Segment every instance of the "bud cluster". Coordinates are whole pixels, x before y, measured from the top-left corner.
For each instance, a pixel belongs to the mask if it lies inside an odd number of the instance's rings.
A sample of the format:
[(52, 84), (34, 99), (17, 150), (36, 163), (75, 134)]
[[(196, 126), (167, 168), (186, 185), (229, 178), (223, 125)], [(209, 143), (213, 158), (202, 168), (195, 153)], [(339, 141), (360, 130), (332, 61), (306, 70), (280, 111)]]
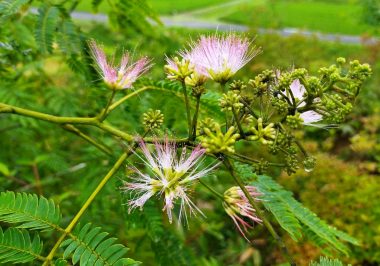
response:
[(235, 133), (235, 128), (231, 127), (224, 133), (223, 133), (219, 124), (215, 123), (211, 128), (207, 127), (203, 128), (205, 135), (201, 137), (201, 141), (202, 145), (206, 150), (207, 152), (216, 154), (223, 153), (235, 153), (234, 145), (236, 141), (240, 136), (239, 134)]
[(154, 129), (158, 128), (162, 125), (164, 120), (164, 116), (161, 112), (160, 110), (153, 110), (151, 109), (147, 111), (149, 112), (144, 113), (143, 116), (143, 125), (148, 129)]

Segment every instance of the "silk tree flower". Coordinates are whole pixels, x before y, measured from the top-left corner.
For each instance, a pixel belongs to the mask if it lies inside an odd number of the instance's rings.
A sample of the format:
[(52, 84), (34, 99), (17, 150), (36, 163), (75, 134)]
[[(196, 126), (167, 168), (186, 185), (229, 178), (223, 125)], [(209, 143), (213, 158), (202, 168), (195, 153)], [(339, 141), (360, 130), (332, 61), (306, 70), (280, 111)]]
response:
[[(224, 195), (224, 199), (223, 206), (226, 212), (231, 218), (237, 227), (242, 236), (249, 241), (245, 234), (248, 230), (248, 229), (252, 228), (254, 223), (260, 223), (263, 221), (256, 216), (256, 210), (251, 205), (248, 200), (243, 191), (239, 187), (235, 186), (225, 191)], [(261, 195), (254, 186), (247, 186), (245, 187), (254, 200), (258, 200), (258, 197)], [(251, 221), (249, 222), (245, 220)]]
[(152, 61), (147, 57), (143, 57), (135, 62), (131, 62), (130, 54), (127, 51), (122, 57), (119, 66), (117, 67), (114, 66), (113, 57), (109, 62), (103, 49), (92, 39), (89, 43), (90, 49), (99, 71), (105, 83), (111, 88), (117, 90), (131, 88), (132, 84), (142, 75), (150, 69), (151, 65), (150, 62)]
[(185, 50), (180, 53), (183, 58), (187, 58), (198, 69), (200, 73), (222, 84), (226, 83), (233, 75), (250, 61), (254, 57), (260, 52), (260, 49), (255, 49), (255, 47), (251, 47), (251, 42), (246, 38), (242, 38), (233, 33), (218, 36), (217, 34), (210, 36), (202, 35), (197, 41), (190, 44), (190, 50)]
[(163, 211), (166, 211), (171, 224), (174, 217), (172, 213), (178, 199), (180, 208), (179, 213), (179, 224), (183, 218), (187, 221), (187, 211), (192, 215), (199, 213), (203, 215), (201, 211), (192, 201), (188, 195), (191, 185), (197, 180), (207, 175), (219, 165), (217, 163), (200, 171), (200, 165), (206, 150), (199, 146), (195, 147), (189, 155), (184, 147), (180, 153), (175, 144), (166, 141), (162, 144), (155, 142), (155, 152), (150, 151), (144, 141), (140, 141), (139, 145), (144, 156), (140, 158), (149, 169), (149, 173), (143, 173), (135, 167), (132, 168), (135, 173), (135, 175), (130, 182), (125, 182), (122, 189), (135, 195), (128, 203), (130, 212), (136, 208), (142, 209), (145, 203), (154, 196), (164, 197), (164, 206)]

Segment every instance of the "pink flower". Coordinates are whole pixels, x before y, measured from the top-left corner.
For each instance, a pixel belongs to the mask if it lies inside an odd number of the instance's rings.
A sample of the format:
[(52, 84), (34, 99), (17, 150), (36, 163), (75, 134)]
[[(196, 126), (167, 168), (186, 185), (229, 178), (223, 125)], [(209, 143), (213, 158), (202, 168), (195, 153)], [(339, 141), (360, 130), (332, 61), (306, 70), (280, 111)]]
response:
[(293, 102), (292, 97), (289, 97), (289, 99), (292, 103), (293, 104), (295, 104), (299, 107), (305, 106), (306, 103), (303, 100), (306, 93), (306, 90), (304, 86), (300, 83), (299, 79), (297, 79), (293, 81), (290, 86), (290, 89), (296, 101), (295, 103), (293, 103)]
[[(296, 102), (294, 103), (293, 103), (292, 97), (288, 97), (292, 104), (296, 104), (297, 108), (301, 108), (307, 104), (303, 101), (305, 96), (307, 92), (305, 88), (297, 78), (296, 80), (295, 80), (291, 83), (290, 88), (291, 91)], [(303, 120), (303, 124), (309, 126), (315, 126), (312, 124), (318, 122), (324, 119), (322, 115), (312, 110), (301, 113), (300, 116)], [(321, 99), (318, 98), (314, 99), (314, 103), (321, 101), (319, 100)]]
[(313, 126), (313, 122), (314, 123), (321, 121), (323, 118), (324, 117), (320, 114), (314, 111), (308, 111), (301, 113), (300, 116), (303, 120), (303, 124), (306, 125)]
[(219, 164), (217, 164), (199, 171), (201, 161), (206, 150), (198, 146), (193, 149), (189, 155), (184, 147), (178, 156), (179, 151), (174, 144), (167, 141), (162, 144), (156, 142), (154, 146), (156, 151), (152, 152), (142, 140), (139, 144), (144, 158), (139, 157), (149, 169), (149, 174), (143, 173), (135, 167), (132, 168), (136, 174), (130, 182), (125, 182), (123, 189), (128, 192), (132, 192), (135, 197), (128, 202), (130, 211), (136, 208), (142, 208), (146, 201), (155, 195), (164, 197), (164, 206), (163, 211), (166, 211), (171, 224), (173, 217), (172, 213), (176, 201), (180, 200), (179, 223), (183, 217), (187, 223), (187, 208), (190, 214), (196, 215), (196, 212), (203, 214), (199, 208), (192, 202), (187, 193), (189, 192), (191, 184), (196, 180), (205, 176)]
[(151, 60), (147, 57), (143, 57), (135, 62), (131, 62), (129, 53), (127, 52), (122, 56), (119, 67), (115, 67), (113, 64), (114, 59), (108, 62), (104, 51), (94, 40), (90, 40), (89, 44), (92, 54), (99, 69), (99, 71), (105, 83), (113, 89), (125, 89), (130, 88), (135, 81), (143, 74), (148, 71), (151, 66), (150, 64)]
[(242, 38), (232, 33), (220, 36), (216, 35), (209, 36), (201, 35), (198, 41), (191, 44), (191, 49), (180, 52), (183, 58), (190, 60), (191, 63), (195, 65), (197, 72), (214, 80), (221, 83), (227, 82), (234, 74), (251, 60), (255, 56), (261, 51), (251, 47), (251, 42), (246, 38)]
[[(226, 212), (232, 219), (242, 236), (249, 241), (244, 232), (248, 232), (248, 229), (252, 228), (255, 222), (260, 223), (263, 221), (256, 216), (256, 210), (251, 205), (243, 192), (239, 187), (235, 186), (225, 191), (224, 196), (224, 200), (223, 205)], [(257, 197), (261, 195), (254, 186), (245, 186), (251, 196), (256, 200), (258, 200)], [(249, 220), (252, 224), (246, 221)]]

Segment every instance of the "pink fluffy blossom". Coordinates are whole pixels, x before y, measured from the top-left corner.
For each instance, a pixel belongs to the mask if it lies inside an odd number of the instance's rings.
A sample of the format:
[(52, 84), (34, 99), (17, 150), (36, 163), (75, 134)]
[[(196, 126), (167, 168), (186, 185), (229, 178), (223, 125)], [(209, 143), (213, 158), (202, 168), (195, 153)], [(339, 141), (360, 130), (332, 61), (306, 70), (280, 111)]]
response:
[[(237, 227), (240, 233), (249, 241), (245, 234), (251, 228), (252, 228), (254, 223), (260, 223), (263, 221), (256, 216), (256, 210), (251, 205), (248, 200), (244, 193), (239, 187), (235, 186), (227, 190), (224, 194), (224, 200), (223, 205), (226, 212), (231, 218)], [(254, 186), (245, 186), (251, 196), (256, 200), (261, 195)]]
[(190, 45), (192, 49), (181, 52), (182, 57), (189, 60), (196, 68), (197, 72), (214, 80), (221, 83), (227, 82), (235, 73), (249, 62), (252, 58), (258, 54), (260, 50), (253, 47), (251, 47), (251, 43), (248, 39), (237, 36), (236, 34), (231, 33), (224, 35), (217, 35), (217, 34), (209, 36), (202, 35), (198, 40)]
[(125, 89), (130, 88), (135, 81), (143, 74), (148, 71), (151, 66), (151, 60), (147, 57), (143, 57), (135, 62), (131, 62), (129, 53), (127, 52), (122, 56), (119, 67), (114, 66), (113, 57), (109, 62), (103, 49), (92, 39), (89, 43), (90, 49), (97, 65), (100, 73), (105, 83), (113, 89)]
[(176, 145), (167, 141), (162, 144), (158, 143), (154, 145), (155, 151), (151, 152), (145, 143), (141, 140), (140, 147), (144, 158), (140, 157), (148, 169), (150, 173), (143, 173), (135, 167), (132, 167), (136, 175), (132, 177), (130, 182), (126, 182), (123, 187), (124, 190), (131, 193), (135, 197), (128, 202), (130, 211), (136, 208), (142, 208), (146, 201), (156, 195), (164, 198), (164, 206), (163, 211), (166, 211), (171, 224), (173, 217), (173, 211), (175, 206), (175, 202), (179, 199), (179, 223), (183, 217), (187, 223), (187, 208), (190, 215), (198, 213), (203, 214), (199, 208), (192, 202), (188, 195), (190, 189), (190, 185), (196, 180), (205, 176), (219, 164), (215, 164), (207, 168), (200, 170), (200, 166), (205, 150), (199, 146), (195, 147), (189, 154), (184, 147), (180, 153)]

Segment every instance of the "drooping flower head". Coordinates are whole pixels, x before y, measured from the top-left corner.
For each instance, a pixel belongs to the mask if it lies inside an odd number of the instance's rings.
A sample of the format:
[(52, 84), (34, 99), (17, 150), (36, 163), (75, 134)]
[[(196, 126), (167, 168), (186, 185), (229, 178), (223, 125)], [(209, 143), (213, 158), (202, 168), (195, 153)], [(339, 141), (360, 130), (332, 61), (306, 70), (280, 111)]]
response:
[[(252, 228), (254, 223), (260, 223), (263, 221), (256, 216), (256, 210), (251, 205), (248, 200), (243, 191), (239, 187), (235, 186), (227, 190), (224, 194), (224, 199), (223, 206), (226, 212), (232, 219), (242, 236), (249, 241), (244, 232), (248, 232), (248, 229)], [(261, 195), (254, 186), (247, 186), (245, 187), (254, 200), (258, 200), (258, 196)]]
[(151, 66), (151, 60), (147, 57), (143, 57), (135, 62), (131, 62), (130, 56), (128, 52), (124, 53), (121, 59), (119, 66), (117, 67), (114, 66), (113, 58), (109, 61), (103, 49), (93, 40), (90, 40), (89, 45), (90, 49), (97, 65), (100, 73), (104, 81), (107, 85), (113, 89), (124, 89), (131, 88), (132, 84), (143, 74), (148, 71)]
[(200, 36), (198, 40), (190, 45), (192, 49), (181, 52), (182, 58), (188, 58), (196, 67), (200, 73), (220, 83), (226, 83), (234, 74), (251, 60), (255, 56), (261, 51), (251, 46), (251, 41), (244, 37), (245, 38), (240, 37), (233, 33), (224, 35), (216, 35), (206, 36), (204, 35)]
[(173, 217), (173, 209), (177, 200), (180, 202), (179, 223), (183, 217), (187, 223), (187, 208), (189, 211), (190, 215), (195, 214), (198, 212), (203, 215), (201, 211), (191, 200), (188, 195), (191, 184), (198, 179), (205, 176), (219, 164), (215, 164), (210, 167), (200, 170), (200, 166), (205, 150), (199, 146), (195, 147), (189, 155), (184, 147), (178, 156), (179, 151), (174, 143), (166, 141), (162, 144), (156, 142), (154, 146), (156, 151), (151, 152), (142, 140), (139, 145), (143, 154), (142, 160), (149, 169), (149, 173), (144, 173), (134, 167), (133, 168), (136, 175), (132, 178), (131, 182), (125, 182), (123, 189), (128, 192), (131, 192), (135, 197), (128, 202), (130, 211), (136, 208), (142, 208), (146, 201), (155, 195), (164, 197), (164, 206), (163, 211), (166, 211), (171, 224)]

